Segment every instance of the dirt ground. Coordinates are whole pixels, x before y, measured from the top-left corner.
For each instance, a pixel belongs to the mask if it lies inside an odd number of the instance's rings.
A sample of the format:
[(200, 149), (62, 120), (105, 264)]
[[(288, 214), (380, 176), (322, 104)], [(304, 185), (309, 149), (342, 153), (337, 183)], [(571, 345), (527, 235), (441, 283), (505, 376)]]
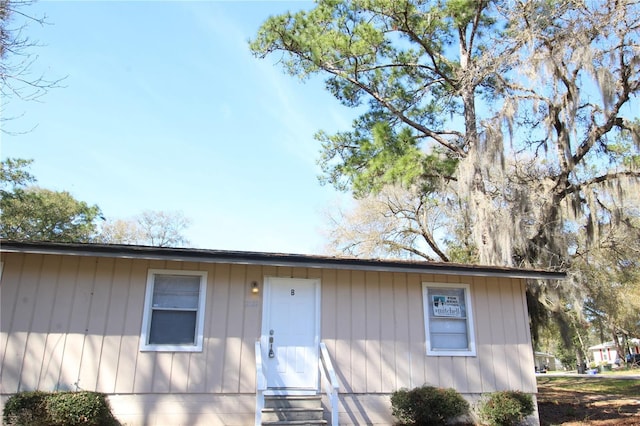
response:
[(559, 391), (543, 385), (539, 385), (538, 404), (541, 426), (561, 425), (566, 426), (580, 426), (584, 425), (597, 426), (617, 426), (621, 425), (640, 426), (640, 395), (633, 397), (615, 395), (589, 394), (571, 391)]

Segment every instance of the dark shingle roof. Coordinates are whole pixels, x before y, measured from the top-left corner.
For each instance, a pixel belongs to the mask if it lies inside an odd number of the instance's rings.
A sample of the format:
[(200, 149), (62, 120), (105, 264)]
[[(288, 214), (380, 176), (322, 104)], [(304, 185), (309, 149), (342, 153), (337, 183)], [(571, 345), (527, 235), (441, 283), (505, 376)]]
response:
[(173, 248), (127, 245), (79, 243), (24, 242), (1, 240), (0, 245), (0, 252), (11, 252), (76, 256), (89, 256), (154, 260), (182, 261), (212, 263), (247, 264), (314, 268), (396, 272), (410, 272), (415, 273), (499, 277), (534, 279), (566, 279), (566, 273), (561, 272), (505, 267), (405, 260), (369, 259), (345, 257), (276, 253), (186, 248)]

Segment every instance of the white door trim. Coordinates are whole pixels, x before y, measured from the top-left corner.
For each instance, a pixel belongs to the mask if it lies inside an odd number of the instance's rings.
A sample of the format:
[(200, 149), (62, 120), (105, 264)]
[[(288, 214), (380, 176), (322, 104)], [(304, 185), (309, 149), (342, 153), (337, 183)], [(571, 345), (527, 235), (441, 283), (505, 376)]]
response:
[[(289, 277), (264, 276), (264, 287), (261, 332), (261, 345), (263, 352), (263, 365), (268, 368), (267, 355), (269, 348), (269, 319), (271, 314), (272, 280), (285, 280), (287, 279), (299, 281), (305, 281), (314, 286), (314, 302), (315, 306), (314, 325), (314, 354), (316, 361), (316, 365), (319, 361), (319, 356), (321, 308), (321, 282), (320, 278), (312, 278), (314, 279)], [(320, 377), (319, 367), (316, 367), (315, 375), (317, 374), (315, 389), (304, 390), (296, 389), (267, 389), (264, 394), (288, 394), (293, 395), (310, 394), (314, 394), (319, 390), (320, 382)]]

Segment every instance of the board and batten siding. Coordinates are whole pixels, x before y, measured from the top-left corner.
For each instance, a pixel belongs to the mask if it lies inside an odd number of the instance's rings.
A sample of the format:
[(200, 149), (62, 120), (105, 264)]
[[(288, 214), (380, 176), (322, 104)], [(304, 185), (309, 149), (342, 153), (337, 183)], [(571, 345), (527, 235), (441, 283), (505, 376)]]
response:
[[(266, 267), (105, 258), (5, 253), (3, 257), (1, 326), (2, 361), (0, 375), (3, 394), (26, 390), (87, 390), (110, 393), (255, 393), (254, 341), (259, 337), (261, 310), (260, 299), (250, 293), (250, 281), (261, 281)], [(139, 347), (147, 273), (148, 269), (203, 270), (208, 272), (204, 347), (202, 352), (140, 352)]]
[[(325, 270), (322, 275), (322, 338), (331, 353), (342, 387), (341, 391), (348, 393), (388, 393), (400, 388), (410, 388), (426, 384), (444, 387), (452, 387), (463, 393), (473, 394), (512, 389), (530, 393), (536, 393), (533, 358), (531, 348), (523, 280), (517, 279), (374, 272)], [(433, 283), (465, 283), (470, 285), (475, 325), (477, 356), (426, 356), (422, 282)]]
[[(353, 395), (386, 395), (400, 388), (409, 388), (426, 384), (454, 388), (466, 395), (509, 389), (536, 393), (523, 280), (519, 279), (347, 270), (204, 263), (101, 257), (3, 253), (0, 324), (0, 393), (4, 396), (23, 390), (91, 390), (113, 395), (115, 400), (126, 395), (140, 395), (145, 413), (142, 419), (135, 404), (125, 400), (118, 407), (129, 407), (123, 418), (146, 424), (164, 421), (163, 407), (201, 405), (188, 420), (195, 424), (202, 414), (210, 424), (240, 424), (253, 417), (255, 386), (254, 343), (261, 333), (262, 293), (252, 294), (251, 285), (255, 280), (262, 288), (265, 276), (321, 279), (321, 338), (327, 345), (340, 382), (345, 423), (361, 421), (353, 411), (368, 412)], [(200, 270), (208, 273), (203, 352), (141, 352), (139, 346), (148, 269)], [(422, 283), (469, 283), (474, 316), (477, 357), (426, 356)], [(380, 417), (389, 419), (388, 398), (371, 402), (380, 405)], [(205, 403), (216, 395), (216, 409)], [(241, 411), (237, 421), (230, 421), (233, 411)]]

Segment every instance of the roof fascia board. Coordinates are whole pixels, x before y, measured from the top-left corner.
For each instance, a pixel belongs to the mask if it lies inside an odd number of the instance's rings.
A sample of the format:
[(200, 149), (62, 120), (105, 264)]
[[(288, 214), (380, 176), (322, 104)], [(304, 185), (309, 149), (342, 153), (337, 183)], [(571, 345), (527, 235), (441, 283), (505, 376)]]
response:
[(376, 260), (320, 257), (316, 256), (246, 252), (155, 248), (151, 247), (128, 247), (95, 245), (68, 246), (44, 245), (16, 245), (4, 243), (0, 248), (1, 252), (10, 252), (53, 255), (105, 257), (131, 259), (199, 262), (204, 263), (221, 263), (289, 267), (298, 267), (366, 271), (414, 273), (526, 279), (557, 280), (566, 279), (566, 273), (558, 272), (482, 266), (452, 265), (447, 263), (429, 264), (396, 262), (389, 260)]

